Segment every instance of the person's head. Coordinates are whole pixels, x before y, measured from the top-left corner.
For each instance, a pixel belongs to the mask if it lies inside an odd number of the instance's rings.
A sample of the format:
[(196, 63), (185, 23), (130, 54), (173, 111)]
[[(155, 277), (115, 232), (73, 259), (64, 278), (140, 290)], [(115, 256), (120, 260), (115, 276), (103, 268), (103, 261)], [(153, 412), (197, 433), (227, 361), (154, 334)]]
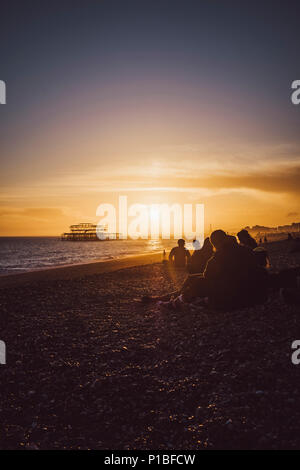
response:
[(183, 239), (179, 239), (178, 242), (177, 241), (179, 247), (183, 248), (185, 245), (185, 240)]
[(256, 258), (258, 265), (262, 266), (263, 267), (269, 267), (270, 265), (268, 254), (267, 250), (265, 248), (261, 247), (258, 247), (253, 250), (253, 251), (256, 257)]
[(239, 238), (240, 243), (243, 243), (247, 241), (248, 239), (249, 241), (250, 236), (247, 230), (245, 229), (244, 229), (237, 233), (238, 240)]
[(234, 247), (234, 246), (238, 245), (238, 243), (236, 237), (231, 235), (227, 235), (227, 239), (226, 244), (227, 244)]
[(223, 247), (226, 243), (227, 241), (227, 237), (226, 233), (222, 230), (219, 229), (212, 232), (210, 236), (210, 241), (213, 246), (216, 250), (218, 250)]

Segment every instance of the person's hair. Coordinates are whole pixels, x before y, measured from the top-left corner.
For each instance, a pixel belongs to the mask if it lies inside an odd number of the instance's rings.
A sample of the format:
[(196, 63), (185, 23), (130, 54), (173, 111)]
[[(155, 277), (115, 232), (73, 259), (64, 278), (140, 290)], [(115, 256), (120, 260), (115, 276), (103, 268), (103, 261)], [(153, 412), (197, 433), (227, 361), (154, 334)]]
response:
[(246, 229), (244, 229), (239, 232), (238, 233), (237, 235), (240, 242), (242, 244), (249, 247), (249, 248), (253, 249), (258, 246), (255, 240), (249, 233)]
[(178, 246), (184, 246), (185, 244), (185, 240), (183, 239), (179, 239), (177, 243), (178, 243)]
[(227, 239), (226, 243), (232, 246), (234, 246), (238, 245), (238, 243), (235, 236), (231, 235), (227, 235)]
[(241, 231), (237, 233), (237, 236), (239, 240), (241, 243), (249, 240), (249, 238), (252, 238), (249, 233), (246, 229), (242, 229)]
[(219, 229), (212, 232), (212, 233), (210, 236), (210, 240), (213, 246), (217, 249), (221, 248), (226, 242), (227, 241), (227, 237), (226, 233), (222, 230)]
[(253, 250), (253, 251), (256, 257), (258, 264), (263, 267), (269, 267), (270, 263), (268, 253), (266, 249), (262, 247), (258, 247)]

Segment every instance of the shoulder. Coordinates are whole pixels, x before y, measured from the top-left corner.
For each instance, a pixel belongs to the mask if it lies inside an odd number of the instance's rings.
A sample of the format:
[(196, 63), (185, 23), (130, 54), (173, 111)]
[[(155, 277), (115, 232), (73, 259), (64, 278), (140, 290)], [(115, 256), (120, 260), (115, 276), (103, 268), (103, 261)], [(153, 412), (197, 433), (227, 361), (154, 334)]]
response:
[(255, 255), (252, 249), (248, 247), (242, 245), (238, 245), (238, 255), (245, 260), (248, 259), (249, 261), (255, 258)]
[(250, 255), (254, 253), (253, 252), (252, 249), (247, 246), (241, 245), (237, 245), (238, 250), (239, 248), (240, 253), (242, 253), (252, 256)]

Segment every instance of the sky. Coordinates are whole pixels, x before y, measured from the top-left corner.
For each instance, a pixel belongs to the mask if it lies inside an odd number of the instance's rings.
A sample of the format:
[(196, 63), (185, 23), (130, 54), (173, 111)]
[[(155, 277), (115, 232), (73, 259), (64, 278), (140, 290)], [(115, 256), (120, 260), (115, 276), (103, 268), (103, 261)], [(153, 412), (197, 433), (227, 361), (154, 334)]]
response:
[(130, 203), (205, 203), (205, 225), (232, 231), (247, 225), (259, 224), (276, 226), (300, 221), (300, 107), (291, 103), (291, 83), (300, 78), (299, 1), (281, 1), (153, 0), (92, 0), (28, 1), (5, 0), (1, 5), (0, 28), (0, 79), (6, 82), (8, 104), (0, 105), (0, 236), (59, 235), (72, 223), (97, 222), (96, 209), (102, 203), (117, 204), (119, 195), (127, 195)]

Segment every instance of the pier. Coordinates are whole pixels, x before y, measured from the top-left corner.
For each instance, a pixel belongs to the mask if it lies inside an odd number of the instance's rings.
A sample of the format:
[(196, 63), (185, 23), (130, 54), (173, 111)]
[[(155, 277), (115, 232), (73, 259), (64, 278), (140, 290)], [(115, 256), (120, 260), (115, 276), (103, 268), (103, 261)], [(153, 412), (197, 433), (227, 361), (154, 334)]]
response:
[[(61, 241), (104, 241), (105, 239), (114, 240), (119, 239), (119, 234), (117, 233), (112, 234), (107, 231), (107, 226), (103, 225), (103, 226), (96, 225), (91, 223), (82, 223), (78, 224), (70, 225), (70, 231), (66, 232), (61, 235)], [(100, 236), (103, 235), (103, 238)]]

